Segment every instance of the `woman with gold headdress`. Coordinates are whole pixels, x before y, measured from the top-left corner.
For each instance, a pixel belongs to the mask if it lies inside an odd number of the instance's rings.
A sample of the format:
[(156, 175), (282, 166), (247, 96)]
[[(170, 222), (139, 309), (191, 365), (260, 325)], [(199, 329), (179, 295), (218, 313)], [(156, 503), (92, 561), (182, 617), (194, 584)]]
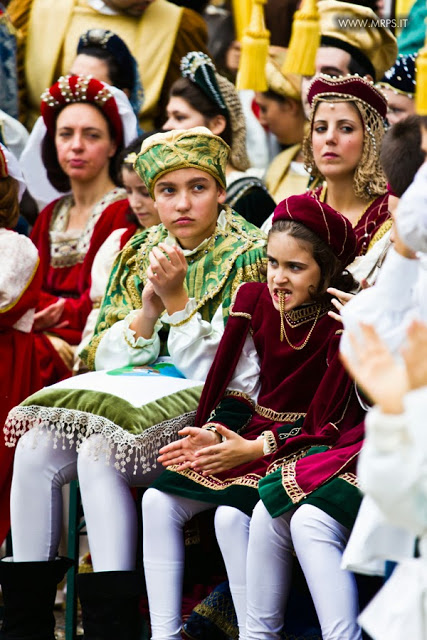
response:
[(196, 126), (205, 126), (215, 134), (221, 136), (231, 148), (230, 157), (226, 168), (227, 204), (253, 224), (260, 226), (273, 211), (275, 203), (260, 177), (261, 170), (251, 169), (246, 148), (246, 126), (239, 96), (233, 84), (225, 77), (217, 73), (214, 64), (206, 54), (194, 51), (186, 55), (181, 62), (182, 78), (175, 81), (171, 88), (167, 108), (167, 119), (164, 129), (184, 129)]
[[(19, 201), (25, 189), (25, 185), (17, 160), (4, 146), (0, 144), (0, 250), (1, 260), (0, 283), (0, 350), (2, 362), (0, 377), (0, 425), (4, 424), (8, 411), (19, 402), (42, 386), (38, 360), (32, 328), (36, 304), (40, 294), (41, 280), (38, 251), (32, 242), (26, 237), (10, 230), (15, 227), (19, 213)], [(5, 446), (3, 436), (0, 441), (0, 544), (4, 541), (10, 527), (9, 512), (10, 486), (12, 476), (13, 450)]]
[[(161, 132), (145, 140), (134, 165), (156, 204), (162, 223), (134, 236), (120, 253), (112, 269), (93, 338), (84, 355), (89, 368), (104, 369), (68, 379), (32, 396), (9, 414), (9, 439), (30, 428), (18, 445), (13, 480), (12, 520), (14, 563), (0, 562), (0, 581), (15, 594), (20, 591), (14, 579), (22, 565), (27, 563), (35, 586), (41, 578), (54, 582), (54, 560), (59, 541), (62, 485), (77, 477), (77, 467), (95, 573), (79, 578), (84, 627), (88, 637), (111, 638), (111, 629), (121, 629), (114, 637), (129, 640), (137, 638), (138, 598), (143, 582), (135, 572), (137, 532), (135, 506), (130, 487), (149, 484), (161, 471), (156, 462), (159, 447), (173, 439), (181, 425), (193, 422), (203, 383), (227, 321), (232, 295), (241, 282), (262, 280), (266, 236), (225, 205), (225, 172), (230, 147), (204, 127), (184, 131)], [(50, 597), (38, 593), (29, 598), (46, 614), (54, 605)], [(93, 597), (102, 590), (103, 598)]]
[(318, 76), (311, 83), (308, 93), (308, 100), (311, 107), (310, 130), (303, 142), (305, 165), (315, 183), (322, 182), (322, 186), (315, 188), (314, 193), (320, 200), (328, 203), (350, 220), (358, 240), (357, 257), (350, 270), (358, 281), (372, 277), (378, 263), (389, 246), (389, 234), (392, 223), (388, 207), (388, 195), (386, 179), (380, 164), (380, 148), (385, 129), (384, 124), (387, 112), (387, 103), (381, 92), (374, 87), (372, 83), (358, 76), (334, 78), (327, 76)]

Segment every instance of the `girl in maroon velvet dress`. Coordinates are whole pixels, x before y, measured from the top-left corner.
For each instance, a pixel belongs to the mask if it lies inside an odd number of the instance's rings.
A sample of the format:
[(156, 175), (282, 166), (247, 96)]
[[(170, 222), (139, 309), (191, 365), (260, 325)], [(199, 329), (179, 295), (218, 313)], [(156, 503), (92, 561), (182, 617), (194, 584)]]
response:
[(123, 107), (119, 101), (121, 93), (93, 78), (76, 76), (63, 77), (42, 95), (41, 112), (47, 130), (43, 141), (42, 157), (50, 183), (61, 192), (72, 192), (53, 202), (42, 211), (35, 224), (31, 236), (40, 253), (40, 268), (44, 280), (35, 318), (36, 343), (41, 363), (42, 378), (45, 387), (71, 375), (75, 345), (79, 344), (84, 326), (92, 305), (89, 293), (91, 268), (95, 255), (108, 236), (116, 229), (130, 226), (127, 216), (128, 206), (124, 191), (115, 184), (115, 158), (122, 148), (125, 136), (136, 137), (136, 121), (129, 104), (132, 119), (123, 117)]
[[(143, 502), (144, 530), (144, 562), (153, 638), (180, 638), (180, 605), (183, 556), (182, 525), (194, 515), (219, 504), (215, 517), (216, 534), (226, 565), (239, 625), (240, 638), (246, 638), (246, 561), (250, 515), (259, 498), (258, 487), (260, 479), (278, 469), (288, 467), (290, 496), (300, 498), (295, 486), (301, 481), (294, 465), (310, 451), (335, 451), (348, 431), (361, 422), (362, 414), (350, 381), (337, 359), (340, 326), (327, 314), (331, 304), (325, 290), (332, 281), (340, 281), (347, 290), (355, 281), (342, 270), (355, 257), (356, 237), (348, 220), (311, 195), (292, 196), (278, 205), (268, 243), (267, 284), (253, 283), (239, 287), (224, 335), (204, 388), (196, 420), (196, 427), (186, 427), (180, 434), (186, 437), (163, 448), (159, 460), (168, 468), (145, 494)], [(315, 483), (318, 487), (339, 473), (348, 463), (345, 451), (343, 456), (331, 455), (315, 472)], [(319, 396), (317, 390), (331, 370), (326, 394)], [(362, 432), (350, 434), (358, 446)], [(303, 467), (302, 487), (309, 491)]]

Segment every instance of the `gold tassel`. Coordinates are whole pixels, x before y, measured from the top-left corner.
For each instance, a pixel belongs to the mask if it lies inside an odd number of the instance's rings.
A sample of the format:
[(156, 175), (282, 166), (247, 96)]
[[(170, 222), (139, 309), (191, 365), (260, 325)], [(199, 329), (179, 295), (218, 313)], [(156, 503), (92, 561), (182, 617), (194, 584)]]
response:
[(252, 0), (232, 0), (231, 4), (232, 8), (235, 31), (235, 39), (241, 42), (246, 28), (248, 27), (250, 21), (252, 5)]
[(316, 0), (303, 0), (300, 10), (295, 12), (292, 26), (292, 30), (290, 42), (287, 54), (282, 69), (282, 73), (291, 73), (300, 74), (306, 76), (312, 76), (315, 72), (315, 61), (317, 49), (320, 45), (320, 26)]
[(415, 109), (417, 114), (423, 116), (427, 116), (427, 36), (425, 46), (420, 50), (416, 60), (416, 81), (415, 104)]
[(267, 0), (253, 0), (253, 4), (250, 23), (245, 32), (242, 41), (241, 55), (236, 84), (237, 90), (248, 89), (261, 92), (267, 91), (268, 87), (266, 79), (265, 68), (268, 55), (270, 32), (265, 28), (264, 13), (264, 5)]

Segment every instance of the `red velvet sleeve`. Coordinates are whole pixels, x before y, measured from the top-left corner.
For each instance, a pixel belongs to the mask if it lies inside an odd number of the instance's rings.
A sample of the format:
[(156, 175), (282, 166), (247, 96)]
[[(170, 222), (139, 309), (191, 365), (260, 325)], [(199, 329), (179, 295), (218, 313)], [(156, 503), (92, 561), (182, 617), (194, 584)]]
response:
[(90, 298), (91, 276), (92, 265), (97, 252), (108, 237), (115, 229), (135, 227), (135, 225), (128, 220), (127, 214), (129, 210), (128, 200), (124, 199), (113, 203), (107, 207), (96, 224), (93, 233), (90, 245), (82, 266), (79, 279), (79, 298), (66, 298), (64, 311), (61, 317), (61, 322), (68, 321), (70, 327), (74, 327), (83, 330), (87, 318), (92, 308), (92, 302)]
[(41, 281), (42, 283), (37, 307), (37, 311), (43, 309), (57, 301), (58, 297), (53, 295), (44, 288), (47, 281), (47, 276), (50, 263), (50, 252), (49, 231), (52, 214), (56, 200), (44, 208), (40, 213), (31, 232), (30, 237), (33, 242), (38, 249), (40, 258), (39, 271), (41, 275)]

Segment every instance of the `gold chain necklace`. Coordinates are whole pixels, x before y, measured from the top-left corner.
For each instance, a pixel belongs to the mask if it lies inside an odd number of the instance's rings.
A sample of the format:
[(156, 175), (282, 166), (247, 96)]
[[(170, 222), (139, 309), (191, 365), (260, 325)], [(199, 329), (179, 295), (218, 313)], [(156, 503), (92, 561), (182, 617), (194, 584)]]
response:
[(307, 344), (316, 325), (320, 315), (321, 309), (321, 305), (319, 305), (316, 314), (313, 324), (308, 333), (303, 343), (299, 345), (295, 345), (291, 343), (287, 335), (284, 322), (285, 312), (284, 308), (285, 304), (285, 295), (283, 291), (279, 291), (278, 294), (279, 300), (280, 322), (280, 341), (282, 342), (284, 337), (291, 348), (295, 350), (300, 350), (304, 348)]

